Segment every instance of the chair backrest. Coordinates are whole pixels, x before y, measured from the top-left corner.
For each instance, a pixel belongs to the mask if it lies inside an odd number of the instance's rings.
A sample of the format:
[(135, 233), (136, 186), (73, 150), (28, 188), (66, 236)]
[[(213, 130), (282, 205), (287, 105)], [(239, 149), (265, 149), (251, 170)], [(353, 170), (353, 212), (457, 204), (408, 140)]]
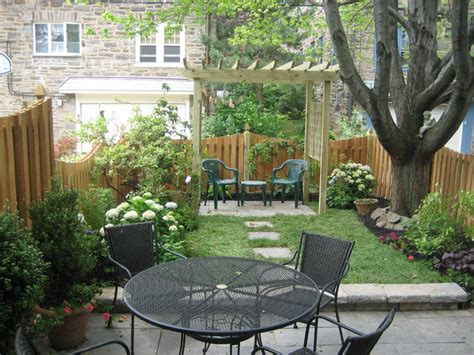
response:
[[(297, 268), (308, 276), (320, 287), (342, 276), (346, 268), (355, 242), (322, 236), (305, 232), (302, 232), (299, 248), (298, 257), (296, 261)], [(335, 294), (339, 286), (338, 282), (328, 287), (327, 292)]]
[(15, 349), (16, 355), (38, 355), (40, 354), (29, 340), (21, 327), (19, 327), (16, 334), (15, 341)]
[(210, 170), (213, 174), (213, 178), (217, 180), (221, 178), (220, 169), (225, 165), (221, 160), (215, 159), (204, 159), (206, 160), (202, 160), (202, 168), (208, 170)]
[(396, 310), (394, 307), (385, 318), (377, 329), (376, 331), (359, 336), (350, 336), (346, 338), (338, 354), (353, 355), (365, 355), (370, 353), (382, 335), (392, 322), (393, 321)]
[[(105, 235), (109, 245), (110, 256), (119, 263), (129, 269), (132, 275), (149, 268), (155, 264), (154, 251), (154, 222), (146, 222), (142, 223), (130, 224), (105, 228)], [(117, 270), (121, 276), (127, 276), (119, 267)]]
[(291, 159), (284, 162), (285, 166), (287, 165), (288, 167), (288, 179), (293, 180), (298, 180), (300, 176), (301, 172), (307, 170), (307, 163), (305, 160), (295, 159)]

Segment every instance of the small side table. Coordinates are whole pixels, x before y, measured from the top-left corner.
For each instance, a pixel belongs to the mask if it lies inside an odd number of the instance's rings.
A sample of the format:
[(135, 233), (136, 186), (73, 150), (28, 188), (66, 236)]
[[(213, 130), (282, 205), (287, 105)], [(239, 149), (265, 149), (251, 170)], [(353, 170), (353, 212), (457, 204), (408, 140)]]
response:
[(245, 205), (244, 204), (245, 199), (246, 187), (260, 187), (262, 191), (262, 199), (265, 207), (266, 205), (266, 185), (267, 185), (265, 181), (253, 181), (247, 180), (249, 181), (242, 181), (241, 184), (241, 206)]

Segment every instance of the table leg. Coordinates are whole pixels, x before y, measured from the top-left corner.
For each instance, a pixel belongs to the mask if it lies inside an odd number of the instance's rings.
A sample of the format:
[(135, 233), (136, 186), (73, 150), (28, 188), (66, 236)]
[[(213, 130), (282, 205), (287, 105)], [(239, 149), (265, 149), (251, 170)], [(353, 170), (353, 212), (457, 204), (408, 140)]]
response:
[(183, 333), (182, 332), (180, 342), (179, 355), (184, 355), (185, 347), (186, 335)]
[(267, 206), (266, 199), (266, 185), (263, 185), (262, 188), (262, 192), (264, 205), (265, 207)]
[(242, 185), (241, 188), (241, 201), (240, 205), (243, 207), (244, 206), (245, 196), (245, 190), (246, 186), (244, 185)]

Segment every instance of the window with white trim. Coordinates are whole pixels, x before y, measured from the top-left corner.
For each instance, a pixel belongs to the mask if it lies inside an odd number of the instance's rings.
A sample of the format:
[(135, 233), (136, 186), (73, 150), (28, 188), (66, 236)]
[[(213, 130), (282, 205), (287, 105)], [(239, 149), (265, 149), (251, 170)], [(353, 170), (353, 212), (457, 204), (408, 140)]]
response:
[(157, 28), (156, 33), (146, 36), (137, 36), (136, 56), (138, 65), (145, 66), (155, 66), (178, 67), (183, 65), (183, 58), (185, 58), (185, 35), (184, 30), (176, 31), (173, 27), (169, 27), (161, 23)]
[(80, 55), (80, 47), (81, 40), (80, 25), (71, 23), (35, 23), (33, 27), (34, 29), (34, 51), (35, 55)]

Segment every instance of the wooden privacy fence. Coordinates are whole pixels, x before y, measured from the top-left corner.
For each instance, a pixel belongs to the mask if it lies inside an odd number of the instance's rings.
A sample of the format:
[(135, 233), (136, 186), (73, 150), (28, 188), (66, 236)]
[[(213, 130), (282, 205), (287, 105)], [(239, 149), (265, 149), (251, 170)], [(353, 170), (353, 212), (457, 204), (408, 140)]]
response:
[(12, 211), (18, 211), (21, 217), (28, 221), (27, 209), (31, 202), (42, 199), (49, 186), (54, 170), (53, 137), (52, 132), (52, 110), (51, 99), (42, 99), (35, 104), (11, 116), (0, 118), (0, 211), (7, 200)]
[[(386, 198), (390, 198), (391, 188), (391, 162), (388, 154), (381, 145), (376, 136), (369, 136), (343, 140), (329, 142), (329, 154), (330, 158), (345, 161), (351, 160), (358, 163), (369, 165), (372, 169), (373, 173), (377, 180), (377, 186), (375, 190), (375, 194)], [(446, 148), (442, 148), (435, 155), (432, 165), (430, 187), (430, 191), (435, 191), (437, 184), (442, 190), (445, 198), (454, 197), (458, 191), (474, 191), (474, 155), (468, 155), (459, 153)]]
[[(279, 148), (276, 155), (270, 163), (257, 163), (257, 173), (253, 176), (249, 176), (248, 169), (248, 155), (250, 147), (266, 140), (278, 141), (278, 139), (246, 132), (241, 134), (203, 139), (201, 143), (202, 145), (203, 158), (215, 158), (223, 160), (227, 165), (238, 169), (240, 180), (248, 179), (265, 180), (269, 178), (272, 168), (279, 166), (285, 159), (302, 158), (303, 152), (297, 150), (290, 155), (285, 148)], [(358, 163), (370, 165), (377, 180), (375, 194), (386, 198), (390, 198), (391, 188), (391, 162), (389, 156), (375, 136), (367, 136), (329, 142), (329, 151), (330, 171), (334, 168), (336, 164), (350, 160)], [(474, 191), (474, 156), (462, 154), (443, 148), (435, 156), (432, 167), (431, 191), (434, 191), (437, 183), (441, 187), (447, 197), (453, 197), (459, 190)], [(79, 162), (72, 163), (56, 162), (57, 169), (62, 174), (64, 185), (86, 190), (91, 184), (91, 173), (97, 148)], [(120, 176), (112, 180), (112, 186), (123, 190)], [(102, 187), (106, 186), (105, 180), (101, 177), (95, 184)]]

